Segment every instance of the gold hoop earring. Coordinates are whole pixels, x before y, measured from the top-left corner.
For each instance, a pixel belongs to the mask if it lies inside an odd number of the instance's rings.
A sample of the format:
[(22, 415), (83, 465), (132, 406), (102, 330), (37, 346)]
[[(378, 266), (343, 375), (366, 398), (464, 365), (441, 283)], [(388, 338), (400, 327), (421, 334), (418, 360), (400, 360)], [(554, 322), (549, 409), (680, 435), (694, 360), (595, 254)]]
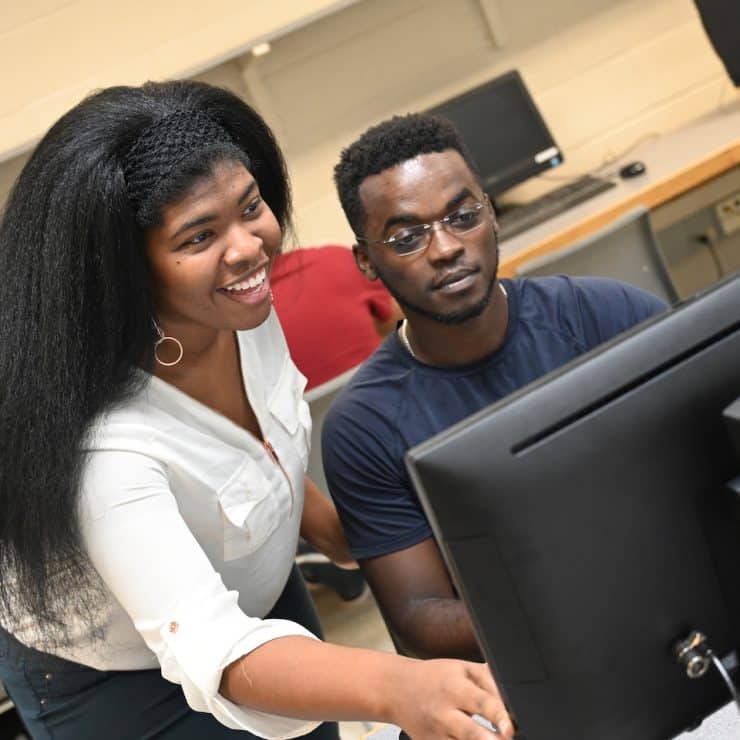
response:
[[(159, 338), (154, 344), (154, 355), (155, 359), (160, 365), (169, 367), (178, 364), (182, 359), (184, 352), (182, 344), (177, 338), (165, 335), (163, 331), (156, 321), (154, 319), (153, 322), (154, 326)], [(170, 342), (174, 342), (177, 348), (178, 352), (177, 358), (173, 361), (168, 362), (161, 360), (158, 354), (158, 350), (162, 344), (169, 341)]]

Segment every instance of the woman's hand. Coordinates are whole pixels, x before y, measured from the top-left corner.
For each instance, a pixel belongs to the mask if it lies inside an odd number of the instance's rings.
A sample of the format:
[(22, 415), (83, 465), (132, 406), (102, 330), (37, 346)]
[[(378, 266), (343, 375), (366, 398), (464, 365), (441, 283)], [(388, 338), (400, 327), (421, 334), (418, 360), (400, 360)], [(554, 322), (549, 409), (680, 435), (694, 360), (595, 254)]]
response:
[(338, 566), (347, 569), (355, 569), (359, 567), (353, 559), (335, 508), (328, 496), (324, 495), (312, 480), (305, 476), (305, 497), (303, 513), (301, 521), (300, 534), (314, 549), (327, 557)]
[[(491, 740), (496, 737), (511, 740), (514, 734), (514, 728), (487, 665), (453, 660), (440, 660), (418, 661), (409, 661), (406, 667), (409, 674), (400, 687), (394, 703), (396, 714), (395, 722), (414, 740), (426, 738), (453, 738), (459, 740)], [(497, 731), (497, 735), (474, 719), (473, 714), (492, 722)]]

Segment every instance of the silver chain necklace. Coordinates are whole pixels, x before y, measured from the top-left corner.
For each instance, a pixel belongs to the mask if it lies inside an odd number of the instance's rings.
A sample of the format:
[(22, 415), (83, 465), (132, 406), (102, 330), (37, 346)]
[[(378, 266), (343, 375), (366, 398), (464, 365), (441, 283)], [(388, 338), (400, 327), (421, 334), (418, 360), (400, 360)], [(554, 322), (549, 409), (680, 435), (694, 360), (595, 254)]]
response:
[(405, 318), (398, 330), (398, 335), (402, 343), (410, 355), (415, 359), (417, 359), (415, 354), (408, 339), (406, 331), (407, 324), (407, 320)]
[[(408, 322), (405, 318), (398, 330), (398, 335), (405, 348), (414, 359), (418, 359), (414, 352), (407, 335), (407, 326)], [(508, 294), (503, 284), (499, 282), (498, 284), (504, 297), (504, 300), (508, 302)]]

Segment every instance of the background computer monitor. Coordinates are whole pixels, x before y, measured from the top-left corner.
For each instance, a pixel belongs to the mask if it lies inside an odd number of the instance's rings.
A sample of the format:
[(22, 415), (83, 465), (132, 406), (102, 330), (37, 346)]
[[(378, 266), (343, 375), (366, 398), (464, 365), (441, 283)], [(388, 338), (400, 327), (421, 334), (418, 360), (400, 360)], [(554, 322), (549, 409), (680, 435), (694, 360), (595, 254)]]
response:
[(695, 628), (705, 633), (715, 653), (731, 664), (740, 641), (740, 539), (736, 497), (726, 483), (737, 480), (740, 464), (722, 413), (740, 394), (740, 277), (735, 278), (451, 428), (407, 453), (408, 469), (458, 589), (468, 606), (485, 655), (526, 740), (648, 740), (673, 737), (729, 700), (731, 695), (714, 668), (702, 679), (690, 680), (674, 659), (671, 646)]
[(477, 166), (486, 192), (493, 197), (533, 176), (562, 162), (563, 156), (528, 91), (518, 71), (513, 70), (427, 111), (445, 117), (456, 125)]

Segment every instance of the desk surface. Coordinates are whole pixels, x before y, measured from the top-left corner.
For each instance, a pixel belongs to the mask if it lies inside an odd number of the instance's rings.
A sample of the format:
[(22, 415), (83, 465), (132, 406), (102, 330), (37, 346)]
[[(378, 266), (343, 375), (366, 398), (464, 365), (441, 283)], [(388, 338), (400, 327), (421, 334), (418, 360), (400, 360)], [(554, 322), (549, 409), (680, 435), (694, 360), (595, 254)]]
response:
[(638, 205), (655, 208), (740, 164), (740, 101), (677, 130), (645, 143), (631, 151), (624, 161), (642, 160), (648, 167), (645, 174), (629, 180), (618, 179), (617, 186), (543, 223), (501, 243), (500, 250), (501, 258), (500, 275), (512, 276), (520, 264), (560, 248), (598, 230), (619, 216)]

